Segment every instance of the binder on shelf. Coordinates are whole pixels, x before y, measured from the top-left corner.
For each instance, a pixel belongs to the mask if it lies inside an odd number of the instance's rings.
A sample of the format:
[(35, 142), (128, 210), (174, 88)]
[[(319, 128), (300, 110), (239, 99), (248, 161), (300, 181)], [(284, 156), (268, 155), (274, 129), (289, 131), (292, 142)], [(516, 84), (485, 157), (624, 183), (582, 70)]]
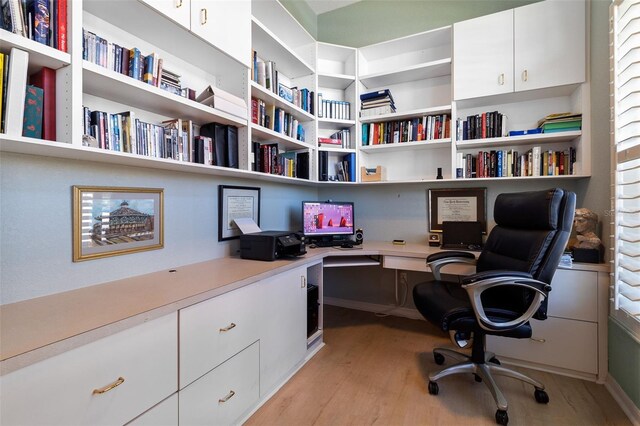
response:
[(227, 125), (226, 128), (227, 155), (227, 167), (234, 168), (239, 168), (238, 148), (238, 130), (235, 126)]
[(42, 135), (43, 100), (43, 90), (38, 87), (29, 85), (26, 90), (26, 94), (24, 102), (24, 115), (22, 135), (26, 137), (41, 139)]
[(27, 52), (16, 48), (11, 48), (7, 84), (7, 96), (5, 106), (5, 125), (4, 130), (7, 135), (22, 136), (24, 111), (24, 104), (26, 92), (29, 55)]
[(318, 162), (319, 173), (318, 178), (319, 181), (328, 181), (328, 152), (326, 151), (319, 151), (318, 154), (319, 161)]
[(29, 80), (31, 84), (42, 89), (43, 89), (43, 108), (42, 133), (42, 139), (53, 141), (56, 141), (56, 71), (50, 68), (44, 67), (41, 70), (30, 76)]

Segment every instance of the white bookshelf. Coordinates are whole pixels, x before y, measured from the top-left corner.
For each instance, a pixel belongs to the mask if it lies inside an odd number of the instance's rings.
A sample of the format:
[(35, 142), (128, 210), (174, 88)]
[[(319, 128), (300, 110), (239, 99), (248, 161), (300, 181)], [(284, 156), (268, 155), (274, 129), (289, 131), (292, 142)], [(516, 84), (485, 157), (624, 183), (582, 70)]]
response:
[(41, 67), (47, 67), (56, 70), (71, 64), (71, 54), (61, 51), (7, 31), (0, 28), (0, 39), (2, 40), (1, 49), (2, 53), (9, 53), (12, 48), (16, 48), (28, 52), (29, 56), (29, 73), (37, 72)]

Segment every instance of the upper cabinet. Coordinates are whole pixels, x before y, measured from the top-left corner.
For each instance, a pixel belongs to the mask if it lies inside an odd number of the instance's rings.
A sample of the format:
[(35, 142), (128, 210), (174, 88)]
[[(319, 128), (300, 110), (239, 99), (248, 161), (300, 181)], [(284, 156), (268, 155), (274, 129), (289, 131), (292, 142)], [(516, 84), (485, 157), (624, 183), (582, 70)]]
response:
[(141, 1), (187, 29), (190, 29), (191, 9), (191, 0), (141, 0)]
[(246, 66), (250, 67), (251, 38), (251, 2), (247, 0), (191, 0), (191, 31), (208, 41)]
[(529, 90), (585, 82), (586, 45), (585, 36), (585, 2), (581, 0), (560, 1), (556, 0), (537, 3), (514, 9), (514, 48), (515, 54), (514, 79), (516, 91)]
[(507, 93), (514, 91), (513, 69), (514, 63), (513, 38), (513, 9), (453, 24), (453, 51), (454, 99), (462, 99)]
[(586, 41), (585, 36), (585, 0), (549, 0), (522, 7), (454, 24), (454, 99), (465, 99), (579, 83), (585, 82)]

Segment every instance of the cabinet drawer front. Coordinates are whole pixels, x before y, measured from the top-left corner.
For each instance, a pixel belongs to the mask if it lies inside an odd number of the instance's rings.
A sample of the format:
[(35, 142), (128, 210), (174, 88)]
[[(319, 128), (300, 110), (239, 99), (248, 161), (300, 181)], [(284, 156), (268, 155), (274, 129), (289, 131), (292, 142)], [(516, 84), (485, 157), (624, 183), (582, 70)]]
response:
[(131, 422), (126, 425), (128, 426), (178, 426), (178, 395), (176, 391), (172, 396), (151, 409)]
[(597, 272), (569, 270), (558, 269), (555, 274), (551, 284), (553, 289), (549, 295), (548, 312), (549, 316), (596, 322), (598, 317), (597, 296)]
[(0, 378), (2, 394), (0, 423), (4, 424), (93, 425), (123, 424), (147, 410), (177, 390), (177, 315), (171, 314), (132, 328), (16, 371)]
[(597, 373), (597, 324), (586, 322), (555, 318), (549, 318), (544, 321), (532, 321), (533, 333), (532, 339), (515, 339), (492, 336), (487, 336), (487, 348), (497, 354), (520, 360), (528, 361), (588, 373)]
[(227, 425), (232, 424), (258, 401), (259, 395), (259, 343), (256, 342), (179, 392), (179, 425)]
[(397, 256), (383, 256), (383, 268), (416, 271), (428, 272), (429, 268), (427, 267), (426, 260), (422, 258), (418, 258)]
[(180, 310), (180, 388), (186, 386), (258, 339), (257, 300), (257, 289), (255, 285), (250, 285)]

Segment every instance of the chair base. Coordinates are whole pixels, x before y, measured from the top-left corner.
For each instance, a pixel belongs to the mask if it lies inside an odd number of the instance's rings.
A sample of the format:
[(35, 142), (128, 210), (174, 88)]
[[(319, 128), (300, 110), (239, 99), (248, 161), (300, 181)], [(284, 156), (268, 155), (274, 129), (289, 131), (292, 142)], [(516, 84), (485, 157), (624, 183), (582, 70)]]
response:
[[(534, 395), (537, 402), (542, 403), (548, 403), (548, 398), (543, 384), (519, 372), (501, 366), (494, 353), (488, 352), (484, 352), (484, 362), (474, 362), (471, 356), (446, 348), (436, 348), (433, 352), (436, 363), (445, 355), (459, 361), (459, 362), (441, 370), (429, 374), (429, 391), (433, 394), (438, 394), (436, 381), (445, 377), (456, 374), (474, 374), (477, 381), (483, 381), (491, 393), (498, 409), (496, 416), (496, 421), (501, 424), (506, 424), (508, 421), (506, 414), (508, 407), (507, 400), (495, 381), (494, 376), (504, 376), (513, 378), (528, 383), (536, 389)], [(499, 414), (503, 416), (503, 420), (498, 420)]]

